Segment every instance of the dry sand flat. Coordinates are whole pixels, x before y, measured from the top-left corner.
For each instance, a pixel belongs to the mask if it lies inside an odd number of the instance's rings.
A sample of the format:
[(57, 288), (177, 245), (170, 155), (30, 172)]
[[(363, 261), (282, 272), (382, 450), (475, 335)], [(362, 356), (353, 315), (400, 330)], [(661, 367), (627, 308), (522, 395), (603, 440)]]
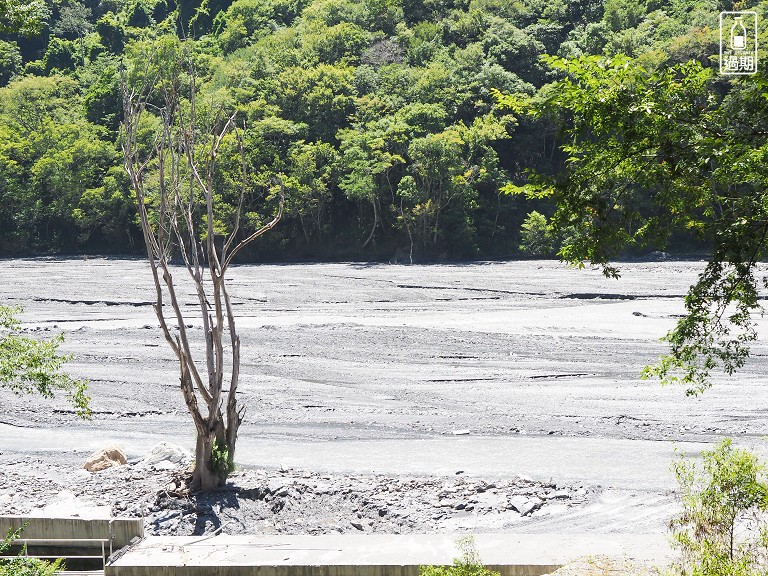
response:
[[(231, 289), (243, 342), (241, 402), (249, 407), (238, 453), (241, 463), (259, 467), (293, 466), (332, 472), (451, 475), (460, 470), (485, 477), (525, 474), (541, 480), (607, 488), (592, 503), (527, 521), (527, 530), (659, 531), (673, 506), (668, 468), (676, 442), (680, 451), (694, 454), (726, 434), (762, 451), (760, 437), (768, 432), (765, 345), (758, 343), (748, 366), (733, 378), (719, 377), (715, 388), (699, 399), (688, 399), (681, 390), (639, 380), (639, 371), (665, 349), (658, 341), (682, 311), (681, 299), (702, 264), (685, 262), (626, 263), (620, 281), (605, 279), (598, 270), (573, 270), (553, 261), (420, 266), (345, 264), (239, 266), (231, 270)], [(25, 305), (24, 328), (37, 335), (66, 334), (66, 350), (77, 355), (69, 370), (91, 380), (95, 420), (82, 424), (60, 403), (18, 398), (0, 391), (5, 411), (0, 418), (0, 465), (25, 468), (30, 478), (71, 471), (93, 447), (113, 439), (123, 442), (133, 458), (162, 438), (191, 447), (192, 427), (181, 402), (176, 366), (157, 329), (150, 303), (153, 297), (148, 269), (142, 260), (35, 259), (0, 261), (0, 302)], [(186, 288), (193, 334), (201, 335), (190, 290)], [(457, 430), (470, 430), (470, 436), (453, 436)]]

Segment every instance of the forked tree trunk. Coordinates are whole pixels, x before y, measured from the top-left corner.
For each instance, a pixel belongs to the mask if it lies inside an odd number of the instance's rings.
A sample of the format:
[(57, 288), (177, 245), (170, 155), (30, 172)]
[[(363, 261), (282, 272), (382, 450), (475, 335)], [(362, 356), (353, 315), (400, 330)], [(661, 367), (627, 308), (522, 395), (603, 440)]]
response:
[(214, 464), (213, 453), (215, 442), (215, 435), (203, 434), (198, 430), (195, 457), (195, 468), (191, 485), (192, 491), (209, 491), (221, 486), (225, 483), (229, 473), (228, 469), (215, 469)]

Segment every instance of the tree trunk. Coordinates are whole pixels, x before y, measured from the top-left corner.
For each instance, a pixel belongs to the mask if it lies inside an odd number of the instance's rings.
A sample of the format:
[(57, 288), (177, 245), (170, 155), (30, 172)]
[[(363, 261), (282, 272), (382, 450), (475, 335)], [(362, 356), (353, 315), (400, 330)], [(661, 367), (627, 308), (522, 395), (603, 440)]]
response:
[(198, 431), (196, 445), (195, 468), (193, 474), (191, 487), (192, 491), (206, 491), (213, 490), (222, 486), (226, 481), (228, 472), (226, 467), (222, 470), (214, 470), (213, 448), (216, 441), (214, 433), (210, 433)]
[(378, 224), (378, 216), (377, 203), (375, 197), (371, 200), (374, 216), (374, 223), (371, 230), (369, 235), (366, 240), (362, 246), (364, 250), (370, 242), (372, 240)]

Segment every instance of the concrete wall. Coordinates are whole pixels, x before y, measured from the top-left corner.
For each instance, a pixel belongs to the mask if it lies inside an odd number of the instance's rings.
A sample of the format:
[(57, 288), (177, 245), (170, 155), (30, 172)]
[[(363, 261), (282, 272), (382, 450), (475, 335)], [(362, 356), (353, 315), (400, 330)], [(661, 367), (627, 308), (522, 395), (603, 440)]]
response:
[(5, 535), (8, 531), (17, 529), (27, 524), (21, 536), (22, 539), (38, 539), (51, 540), (50, 546), (70, 547), (78, 544), (66, 540), (89, 539), (108, 539), (112, 541), (112, 546), (115, 551), (125, 546), (135, 537), (144, 537), (144, 522), (142, 518), (96, 519), (31, 517), (17, 516), (0, 516), (0, 534)]
[[(308, 566), (247, 566), (154, 566), (120, 566), (106, 565), (105, 576), (199, 576), (203, 574), (207, 576), (419, 576), (419, 566), (374, 565)], [(517, 566), (487, 566), (505, 576), (540, 576), (557, 570), (561, 565), (539, 565)]]

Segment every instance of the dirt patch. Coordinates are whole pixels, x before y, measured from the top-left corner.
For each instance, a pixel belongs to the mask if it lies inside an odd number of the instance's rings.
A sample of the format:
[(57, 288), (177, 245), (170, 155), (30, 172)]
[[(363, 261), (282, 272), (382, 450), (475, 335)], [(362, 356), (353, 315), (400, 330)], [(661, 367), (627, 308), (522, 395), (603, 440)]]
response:
[(625, 558), (619, 558), (600, 555), (602, 556), (589, 556), (575, 561), (546, 576), (658, 576), (663, 573), (656, 567), (647, 562), (639, 562)]

